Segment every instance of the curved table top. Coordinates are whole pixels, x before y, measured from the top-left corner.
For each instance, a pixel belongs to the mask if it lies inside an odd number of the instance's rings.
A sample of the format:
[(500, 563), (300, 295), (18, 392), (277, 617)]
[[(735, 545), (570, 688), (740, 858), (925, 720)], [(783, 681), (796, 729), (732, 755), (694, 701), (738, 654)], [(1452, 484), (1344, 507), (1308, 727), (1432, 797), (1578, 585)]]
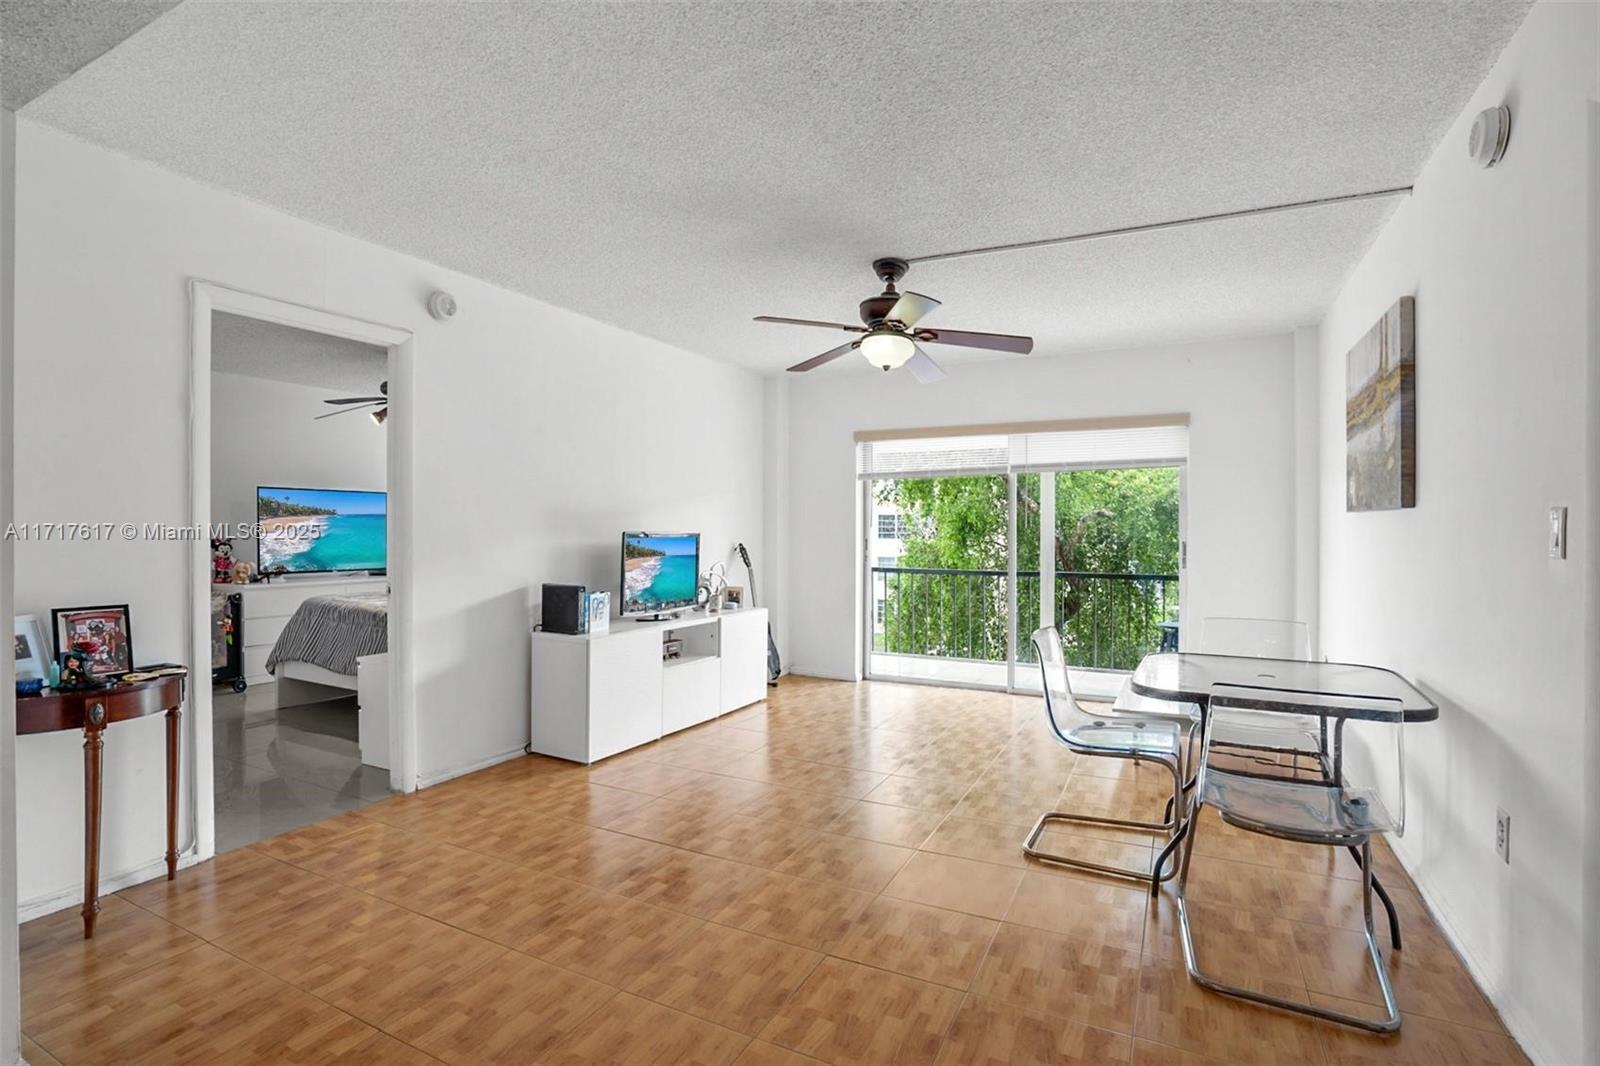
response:
[(1386, 668), (1356, 664), (1317, 662), (1184, 652), (1147, 654), (1131, 677), (1131, 689), (1139, 695), (1171, 701), (1206, 704), (1213, 686), (1224, 685), (1320, 695), (1324, 698), (1300, 704), (1282, 703), (1283, 710), (1314, 714), (1329, 714), (1328, 695), (1400, 701), (1406, 722), (1427, 722), (1437, 720), (1440, 709), (1404, 677)]
[[(182, 675), (170, 675), (140, 682), (115, 684), (105, 688), (67, 691), (48, 689), (41, 695), (16, 698), (16, 734), (25, 735), (63, 730), (81, 730), (98, 714), (100, 726), (181, 708), (184, 698), (186, 677)], [(99, 712), (90, 711), (98, 705)]]

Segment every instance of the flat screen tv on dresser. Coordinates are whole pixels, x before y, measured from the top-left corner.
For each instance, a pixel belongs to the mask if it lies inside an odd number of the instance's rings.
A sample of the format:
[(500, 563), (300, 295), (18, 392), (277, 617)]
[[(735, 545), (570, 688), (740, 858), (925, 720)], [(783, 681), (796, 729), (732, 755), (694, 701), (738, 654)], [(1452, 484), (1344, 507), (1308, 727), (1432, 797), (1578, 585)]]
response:
[(259, 486), (257, 490), (257, 569), (263, 572), (281, 567), (291, 573), (329, 573), (383, 571), (387, 566), (386, 523), (386, 492), (378, 491)]

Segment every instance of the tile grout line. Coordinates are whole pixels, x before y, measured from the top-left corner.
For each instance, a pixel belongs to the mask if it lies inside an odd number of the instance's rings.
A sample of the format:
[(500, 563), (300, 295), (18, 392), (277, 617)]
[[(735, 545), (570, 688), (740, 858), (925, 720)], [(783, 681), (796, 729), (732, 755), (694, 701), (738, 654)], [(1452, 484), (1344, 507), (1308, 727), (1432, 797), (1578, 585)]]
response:
[[(380, 1026), (348, 1011), (303, 986), (279, 976), (253, 962), (238, 955), (221, 944), (164, 917), (131, 900), (124, 900), (135, 907), (199, 940), (200, 944), (188, 950), (197, 952), (202, 947), (208, 946), (261, 974), (268, 979), (309, 997), (338, 1013), (368, 1027), (375, 1033), (381, 1033), (431, 1058), (437, 1058), (421, 1048), (399, 1037)], [(300, 867), (294, 867), (314, 876), (323, 876)], [(340, 884), (327, 878), (322, 878), (333, 884)]]

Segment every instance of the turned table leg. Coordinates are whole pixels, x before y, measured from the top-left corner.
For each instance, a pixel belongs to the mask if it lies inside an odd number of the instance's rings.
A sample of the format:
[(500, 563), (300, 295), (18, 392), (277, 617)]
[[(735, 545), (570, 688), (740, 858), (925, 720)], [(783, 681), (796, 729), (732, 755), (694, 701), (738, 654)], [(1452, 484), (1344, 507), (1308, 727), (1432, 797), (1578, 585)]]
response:
[(102, 802), (103, 737), (106, 713), (103, 704), (94, 703), (85, 715), (84, 740), (85, 806), (86, 823), (84, 869), (84, 903), (82, 911), (85, 939), (92, 938), (96, 919), (100, 909), (98, 887)]
[(175, 878), (178, 860), (177, 845), (177, 825), (180, 709), (173, 708), (166, 711), (166, 739), (167, 743), (166, 760), (166, 818), (167, 840), (166, 862), (168, 881)]

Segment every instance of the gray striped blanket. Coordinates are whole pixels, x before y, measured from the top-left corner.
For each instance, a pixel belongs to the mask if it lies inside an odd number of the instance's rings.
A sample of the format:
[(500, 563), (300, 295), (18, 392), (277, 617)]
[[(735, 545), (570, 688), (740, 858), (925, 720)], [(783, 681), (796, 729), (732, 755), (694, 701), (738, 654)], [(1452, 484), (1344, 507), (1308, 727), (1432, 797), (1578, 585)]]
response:
[(357, 596), (330, 595), (311, 597), (302, 602), (281, 633), (265, 664), (269, 672), (274, 672), (278, 664), (285, 661), (299, 661), (313, 664), (343, 675), (355, 675), (357, 657), (385, 653), (387, 649), (387, 594), (377, 593)]

